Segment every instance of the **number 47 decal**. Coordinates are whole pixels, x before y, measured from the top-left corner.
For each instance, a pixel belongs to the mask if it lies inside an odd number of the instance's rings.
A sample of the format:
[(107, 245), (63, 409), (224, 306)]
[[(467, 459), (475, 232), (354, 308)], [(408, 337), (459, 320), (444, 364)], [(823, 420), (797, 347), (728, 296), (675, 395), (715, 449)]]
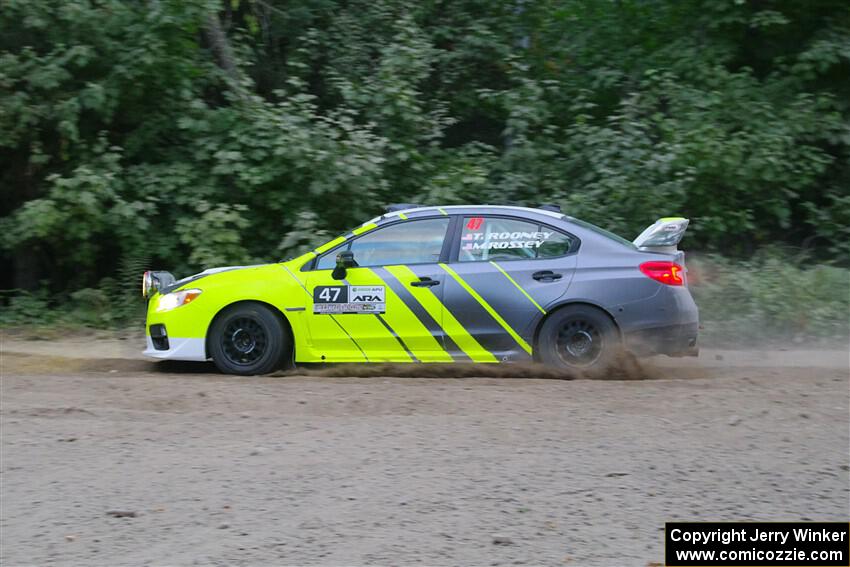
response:
[(317, 286), (314, 290), (314, 303), (348, 303), (348, 286)]
[(340, 288), (325, 288), (320, 292), (319, 297), (321, 300), (329, 302), (336, 302), (341, 292)]

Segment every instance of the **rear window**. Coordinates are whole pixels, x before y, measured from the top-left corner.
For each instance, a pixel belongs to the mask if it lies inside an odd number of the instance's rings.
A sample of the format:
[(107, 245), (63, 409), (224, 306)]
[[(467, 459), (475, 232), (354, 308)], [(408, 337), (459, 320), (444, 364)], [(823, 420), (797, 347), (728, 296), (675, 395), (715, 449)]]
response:
[(566, 217), (568, 221), (602, 236), (619, 243), (632, 249), (637, 249), (637, 247), (631, 242), (611, 232), (590, 223), (571, 217)]

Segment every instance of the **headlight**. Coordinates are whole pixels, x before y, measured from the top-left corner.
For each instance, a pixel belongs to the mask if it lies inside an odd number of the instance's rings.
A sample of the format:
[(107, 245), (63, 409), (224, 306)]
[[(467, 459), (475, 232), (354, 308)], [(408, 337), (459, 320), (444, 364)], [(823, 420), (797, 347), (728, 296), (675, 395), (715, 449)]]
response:
[(147, 298), (153, 288), (153, 279), (152, 275), (150, 271), (144, 271), (142, 278), (142, 293), (143, 297)]
[(158, 312), (162, 312), (171, 310), (189, 303), (195, 300), (202, 292), (200, 289), (191, 289), (187, 290), (182, 290), (166, 294), (159, 298), (156, 310)]

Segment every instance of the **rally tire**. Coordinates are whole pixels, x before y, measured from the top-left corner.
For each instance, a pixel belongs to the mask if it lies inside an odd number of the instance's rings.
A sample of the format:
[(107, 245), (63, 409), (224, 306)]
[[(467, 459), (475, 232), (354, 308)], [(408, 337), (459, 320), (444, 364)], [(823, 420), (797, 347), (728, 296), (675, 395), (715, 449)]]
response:
[(280, 316), (260, 303), (247, 302), (228, 307), (217, 316), (210, 329), (208, 346), (210, 355), (220, 371), (227, 374), (244, 375), (253, 375), (266, 374), (279, 369), (287, 362), (291, 355), (292, 345), (291, 337)]
[(549, 366), (583, 374), (597, 376), (615, 367), (622, 352), (622, 344), (618, 330), (612, 319), (600, 309), (587, 305), (570, 305), (552, 313), (544, 322), (539, 332), (537, 346), (540, 360)]

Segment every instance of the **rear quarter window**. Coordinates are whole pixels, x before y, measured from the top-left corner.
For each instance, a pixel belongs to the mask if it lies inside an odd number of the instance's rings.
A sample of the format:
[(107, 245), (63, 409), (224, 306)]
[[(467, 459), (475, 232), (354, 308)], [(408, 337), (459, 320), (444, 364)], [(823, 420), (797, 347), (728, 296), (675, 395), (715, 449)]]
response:
[(471, 216), (463, 218), (458, 262), (526, 260), (541, 259), (562, 256), (570, 252), (577, 243), (577, 239), (541, 223), (517, 219), (500, 217)]

